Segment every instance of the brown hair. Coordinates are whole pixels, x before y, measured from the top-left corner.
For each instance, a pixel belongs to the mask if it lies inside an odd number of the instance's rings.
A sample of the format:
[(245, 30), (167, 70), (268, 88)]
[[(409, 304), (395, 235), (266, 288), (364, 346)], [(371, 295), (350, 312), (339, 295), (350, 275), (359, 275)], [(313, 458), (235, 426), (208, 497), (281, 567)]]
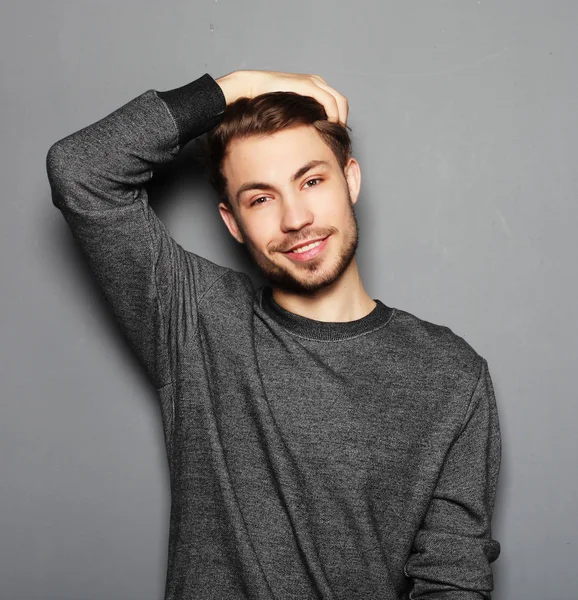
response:
[(204, 165), (206, 176), (218, 195), (220, 201), (225, 203), (231, 211), (233, 207), (227, 191), (227, 182), (222, 169), (228, 146), (232, 140), (252, 136), (263, 136), (300, 125), (309, 125), (315, 128), (323, 140), (333, 152), (339, 164), (343, 170), (351, 154), (351, 140), (348, 132), (349, 126), (327, 120), (327, 115), (323, 105), (314, 98), (287, 91), (278, 91), (262, 94), (253, 98), (241, 97), (227, 106), (219, 123), (205, 135), (205, 139), (200, 141), (202, 152), (198, 157)]

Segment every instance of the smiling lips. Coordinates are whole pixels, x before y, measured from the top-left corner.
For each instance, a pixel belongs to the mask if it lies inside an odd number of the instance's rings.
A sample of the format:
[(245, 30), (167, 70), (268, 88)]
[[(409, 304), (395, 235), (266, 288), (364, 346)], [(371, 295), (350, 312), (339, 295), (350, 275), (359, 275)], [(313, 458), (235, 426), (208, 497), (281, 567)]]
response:
[[(317, 239), (309, 240), (297, 245), (287, 251), (285, 251), (286, 253), (293, 252), (297, 250), (301, 250), (304, 247), (317, 242), (323, 241), (326, 238), (315, 238)], [(327, 237), (329, 236), (324, 236)]]
[(329, 236), (325, 237), (312, 242), (307, 242), (299, 246), (297, 246), (295, 250), (286, 252), (284, 253), (292, 260), (302, 262), (307, 261), (319, 255), (324, 250), (327, 245)]

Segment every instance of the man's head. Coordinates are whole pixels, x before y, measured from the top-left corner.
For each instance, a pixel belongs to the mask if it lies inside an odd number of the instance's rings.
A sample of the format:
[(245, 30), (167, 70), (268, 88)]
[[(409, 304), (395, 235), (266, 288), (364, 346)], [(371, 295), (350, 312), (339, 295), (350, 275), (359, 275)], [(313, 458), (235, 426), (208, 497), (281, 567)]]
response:
[[(358, 244), (358, 227), (353, 206), (358, 199), (361, 177), (358, 163), (351, 155), (351, 143), (346, 126), (328, 121), (323, 106), (313, 98), (290, 92), (272, 92), (252, 98), (242, 98), (228, 105), (219, 124), (207, 134), (206, 144), (207, 174), (219, 197), (220, 213), (232, 236), (245, 245), (256, 264), (273, 286), (302, 293), (314, 292), (336, 281), (351, 264)], [(297, 244), (328, 236), (319, 254), (307, 260), (298, 260), (285, 253)]]

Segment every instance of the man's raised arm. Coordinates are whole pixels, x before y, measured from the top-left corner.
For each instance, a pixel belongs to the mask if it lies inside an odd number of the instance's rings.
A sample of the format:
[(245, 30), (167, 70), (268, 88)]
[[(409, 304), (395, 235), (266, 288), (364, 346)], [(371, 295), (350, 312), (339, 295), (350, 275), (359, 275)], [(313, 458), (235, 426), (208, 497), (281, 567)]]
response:
[(100, 120), (56, 142), (48, 151), (46, 164), (54, 205), (61, 210), (74, 236), (87, 258), (91, 269), (124, 332), (157, 388), (171, 383), (169, 332), (185, 336), (195, 333), (199, 300), (216, 280), (231, 270), (184, 250), (170, 235), (149, 205), (145, 185), (153, 176), (154, 167), (173, 160), (184, 144), (218, 124), (227, 105), (242, 97), (254, 97), (271, 91), (291, 91), (316, 98), (323, 105), (329, 120), (346, 122), (348, 109), (347, 99), (318, 76), (268, 71), (245, 70), (233, 72), (216, 80), (207, 74), (184, 86), (164, 92), (148, 90)]
[(168, 341), (169, 315), (178, 311), (177, 303), (187, 301), (193, 330), (198, 300), (215, 279), (222, 275), (225, 268), (185, 251), (170, 235), (149, 205), (145, 185), (153, 176), (154, 167), (173, 160), (185, 143), (217, 125), (226, 106), (226, 98), (221, 87), (208, 73), (187, 85), (165, 92), (148, 90), (100, 120), (56, 142), (48, 151), (46, 163), (53, 204), (60, 209), (74, 237), (82, 249), (94, 275), (131, 345), (146, 368), (155, 386), (159, 388), (171, 382)]

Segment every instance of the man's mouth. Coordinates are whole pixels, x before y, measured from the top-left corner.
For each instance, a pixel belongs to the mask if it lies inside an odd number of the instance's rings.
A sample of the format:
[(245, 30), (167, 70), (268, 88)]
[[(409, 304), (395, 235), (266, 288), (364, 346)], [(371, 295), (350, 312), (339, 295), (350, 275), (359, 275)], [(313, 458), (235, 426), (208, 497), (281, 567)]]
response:
[(299, 253), (305, 251), (309, 250), (310, 248), (320, 244), (320, 243), (329, 236), (325, 236), (324, 238), (317, 238), (310, 241), (303, 242), (295, 246), (290, 250), (286, 251), (286, 253), (293, 252)]
[(315, 241), (306, 243), (297, 247), (293, 250), (285, 252), (286, 255), (291, 258), (298, 261), (303, 261), (308, 260), (318, 255), (323, 251), (327, 244), (327, 241), (330, 236), (319, 239)]

